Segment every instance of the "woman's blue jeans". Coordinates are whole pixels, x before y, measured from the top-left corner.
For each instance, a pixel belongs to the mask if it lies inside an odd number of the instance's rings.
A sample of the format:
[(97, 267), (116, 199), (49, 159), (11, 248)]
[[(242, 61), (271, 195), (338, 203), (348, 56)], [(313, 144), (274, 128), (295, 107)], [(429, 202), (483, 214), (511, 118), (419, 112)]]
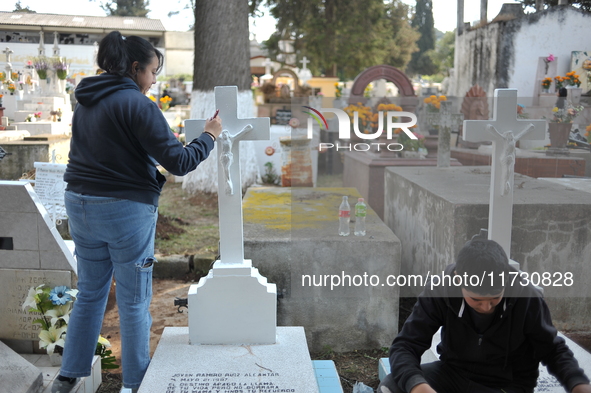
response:
[(125, 388), (138, 388), (150, 361), (149, 337), (152, 320), (149, 309), (152, 293), (152, 274), (154, 259), (154, 242), (157, 217), (157, 206), (122, 199), (82, 195), (66, 190), (65, 203), (69, 221), (70, 233), (75, 244), (79, 292), (68, 324), (62, 366), (59, 374), (68, 378), (90, 376), (91, 365), (103, 319), (113, 274), (116, 281), (116, 297), (120, 319), (121, 349), (121, 360), (123, 371), (123, 383)]

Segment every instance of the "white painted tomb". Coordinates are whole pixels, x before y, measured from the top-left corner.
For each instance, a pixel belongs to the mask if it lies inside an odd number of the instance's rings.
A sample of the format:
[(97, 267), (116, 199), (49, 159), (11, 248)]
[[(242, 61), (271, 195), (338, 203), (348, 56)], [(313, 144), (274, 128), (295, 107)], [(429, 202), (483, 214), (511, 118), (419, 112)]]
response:
[[(303, 327), (276, 327), (277, 290), (275, 284), (270, 284), (244, 256), (242, 209), (242, 194), (240, 190), (239, 145), (241, 140), (268, 140), (270, 136), (270, 118), (239, 119), (237, 115), (237, 87), (215, 87), (215, 100), (227, 139), (217, 138), (220, 242), (220, 259), (215, 262), (208, 275), (190, 287), (188, 300), (189, 312), (189, 327), (165, 328), (138, 393), (180, 393), (197, 391), (210, 392), (240, 392), (287, 391), (297, 393), (317, 393), (318, 389)], [(187, 120), (185, 129), (188, 142), (199, 136), (205, 125), (205, 120)], [(230, 158), (221, 157), (230, 153)]]

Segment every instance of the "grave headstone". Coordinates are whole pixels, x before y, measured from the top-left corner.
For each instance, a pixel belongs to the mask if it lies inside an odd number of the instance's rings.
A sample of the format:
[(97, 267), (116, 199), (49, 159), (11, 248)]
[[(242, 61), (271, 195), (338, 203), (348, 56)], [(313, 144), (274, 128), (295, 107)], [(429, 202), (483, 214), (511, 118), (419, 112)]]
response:
[(71, 252), (53, 224), (41, 201), (29, 183), (25, 181), (0, 181), (0, 263), (0, 296), (5, 300), (0, 308), (0, 338), (10, 340), (37, 340), (37, 333), (31, 323), (38, 315), (24, 311), (20, 308), (28, 293), (29, 288), (44, 284), (51, 286), (64, 285), (72, 287), (75, 282), (76, 263)]
[[(270, 118), (239, 119), (237, 115), (237, 87), (215, 87), (215, 98), (224, 129), (230, 139), (242, 136), (223, 150), (220, 145), (225, 142), (218, 137), (218, 200), (220, 208), (220, 257), (206, 277), (190, 287), (188, 300), (189, 314), (189, 328), (165, 328), (138, 393), (164, 392), (181, 393), (190, 391), (215, 392), (236, 392), (287, 391), (297, 393), (318, 393), (318, 388), (302, 327), (276, 327), (277, 290), (275, 284), (270, 284), (244, 256), (242, 212), (242, 196), (240, 190), (239, 160), (222, 160), (221, 155), (231, 153), (238, 156), (239, 140), (268, 140), (270, 133)], [(186, 123), (187, 138), (191, 140), (201, 134), (205, 120), (193, 120)], [(221, 184), (228, 184), (237, 192), (231, 192)]]
[(452, 114), (451, 110), (452, 108), (452, 103), (448, 101), (443, 101), (441, 105), (439, 113), (430, 113), (428, 116), (428, 120), (431, 125), (439, 125), (437, 163), (437, 167), (446, 168), (450, 166), (450, 150), (451, 130), (458, 130), (463, 119), (463, 114)]
[(62, 180), (66, 169), (66, 164), (35, 162), (34, 165), (36, 170), (35, 179), (35, 191), (49, 214), (53, 223), (59, 220), (67, 219), (65, 208), (64, 196), (65, 190), (67, 184)]
[(546, 120), (519, 119), (516, 114), (517, 102), (517, 89), (496, 89), (494, 95), (493, 120), (464, 120), (463, 139), (472, 142), (492, 141), (491, 187), (488, 230), (489, 238), (498, 242), (510, 258), (513, 203), (514, 169), (517, 141), (521, 139), (536, 140), (545, 140)]
[[(276, 285), (266, 283), (266, 279), (259, 274), (258, 270), (252, 267), (252, 261), (244, 259), (242, 204), (242, 195), (240, 191), (239, 142), (231, 144), (230, 151), (234, 158), (230, 163), (222, 158), (225, 149), (220, 146), (223, 142), (222, 138), (218, 138), (218, 184), (220, 188), (218, 194), (220, 238), (220, 260), (216, 261), (210, 273), (197, 284), (192, 286), (189, 293), (189, 325), (192, 344), (214, 344), (275, 343), (276, 309)], [(268, 118), (238, 119), (237, 114), (237, 87), (215, 87), (216, 107), (220, 109), (219, 114), (223, 121), (224, 132), (231, 137), (248, 128), (240, 140), (268, 140), (270, 136), (270, 122)], [(186, 125), (187, 140), (191, 140), (199, 136), (205, 126), (205, 120), (187, 120)], [(230, 194), (223, 185), (229, 182), (236, 192)], [(237, 298), (234, 294), (241, 293)]]

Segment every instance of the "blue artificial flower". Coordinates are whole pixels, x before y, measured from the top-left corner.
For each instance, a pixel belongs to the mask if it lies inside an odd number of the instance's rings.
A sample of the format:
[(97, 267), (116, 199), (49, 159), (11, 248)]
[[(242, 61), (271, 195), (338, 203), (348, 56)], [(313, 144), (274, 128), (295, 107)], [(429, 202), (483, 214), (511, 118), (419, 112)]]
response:
[(69, 288), (65, 286), (57, 286), (50, 291), (50, 299), (54, 305), (64, 305), (72, 300), (71, 296), (66, 292), (70, 290), (69, 289)]

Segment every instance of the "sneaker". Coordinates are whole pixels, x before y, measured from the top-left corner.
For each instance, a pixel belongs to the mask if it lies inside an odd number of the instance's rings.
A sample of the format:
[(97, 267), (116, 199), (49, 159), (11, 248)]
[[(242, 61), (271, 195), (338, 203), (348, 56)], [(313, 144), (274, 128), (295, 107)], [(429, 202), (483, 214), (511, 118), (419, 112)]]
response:
[(66, 381), (62, 381), (57, 378), (54, 381), (52, 388), (51, 393), (67, 393), (71, 392), (76, 385), (77, 379), (74, 379), (73, 382)]

